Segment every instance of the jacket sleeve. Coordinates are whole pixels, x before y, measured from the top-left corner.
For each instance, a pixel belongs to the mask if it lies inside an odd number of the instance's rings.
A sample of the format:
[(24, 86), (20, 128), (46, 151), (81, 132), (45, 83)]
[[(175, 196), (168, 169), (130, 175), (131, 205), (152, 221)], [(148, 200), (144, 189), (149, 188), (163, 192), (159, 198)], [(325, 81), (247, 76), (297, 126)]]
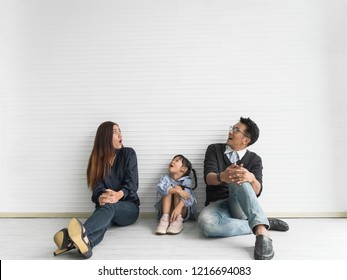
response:
[(262, 161), (261, 157), (257, 155), (252, 161), (250, 165), (250, 169), (247, 171), (249, 171), (254, 174), (254, 175), (257, 180), (261, 185), (261, 187), (260, 191), (257, 195), (258, 198), (261, 194), (263, 189), (263, 176), (262, 172), (263, 168)]
[(103, 180), (99, 180), (96, 186), (93, 190), (91, 199), (93, 203), (94, 202), (97, 205), (99, 205), (99, 201), (98, 200), (101, 194), (105, 191), (106, 187), (105, 182), (104, 184)]
[(192, 179), (188, 176), (182, 181), (179, 181), (179, 184), (184, 188), (186, 187), (191, 188), (192, 183)]
[(207, 185), (206, 179), (206, 177), (210, 172), (216, 173), (220, 172), (218, 168), (218, 162), (217, 157), (216, 150), (213, 144), (211, 145), (209, 145), (207, 149), (205, 154), (204, 165), (204, 180)]
[(191, 207), (196, 201), (196, 199), (194, 193), (191, 189), (186, 188), (185, 191), (189, 193), (190, 197), (186, 200), (182, 198), (179, 199), (182, 201), (183, 201), (186, 207)]
[(126, 200), (130, 198), (136, 197), (136, 195), (138, 188), (138, 171), (137, 156), (135, 150), (131, 149), (129, 149), (129, 154), (127, 155), (125, 168), (124, 175), (123, 179), (122, 180), (121, 190), (123, 191), (124, 195), (123, 200)]
[(162, 196), (168, 196), (169, 194), (169, 189), (170, 189), (174, 186), (172, 186), (170, 181), (167, 175), (161, 175), (159, 182), (157, 186), (157, 192)]
[(179, 199), (183, 201), (186, 207), (189, 207), (193, 205), (196, 200), (193, 192), (190, 188), (192, 187), (192, 180), (190, 176), (188, 176), (184, 178), (185, 179), (179, 182), (179, 184), (183, 187), (187, 187), (184, 190), (189, 193), (190, 197), (187, 200), (182, 198), (182, 197)]

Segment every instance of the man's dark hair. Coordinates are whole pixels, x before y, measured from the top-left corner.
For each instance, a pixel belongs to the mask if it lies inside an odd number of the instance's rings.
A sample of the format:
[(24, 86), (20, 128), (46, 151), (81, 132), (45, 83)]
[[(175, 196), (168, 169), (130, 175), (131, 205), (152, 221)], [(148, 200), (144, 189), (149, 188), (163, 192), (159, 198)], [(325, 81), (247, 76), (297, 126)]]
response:
[(247, 145), (249, 146), (253, 144), (258, 140), (260, 132), (258, 127), (255, 122), (253, 122), (250, 118), (246, 118), (240, 117), (240, 122), (246, 125), (247, 129), (245, 130), (245, 134), (247, 134), (251, 140), (249, 144)]

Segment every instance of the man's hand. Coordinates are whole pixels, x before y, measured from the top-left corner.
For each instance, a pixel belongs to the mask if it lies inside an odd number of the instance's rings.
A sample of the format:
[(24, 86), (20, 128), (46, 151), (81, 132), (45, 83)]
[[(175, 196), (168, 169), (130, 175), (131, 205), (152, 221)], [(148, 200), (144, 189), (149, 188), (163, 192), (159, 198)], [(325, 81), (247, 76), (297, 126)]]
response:
[(256, 179), (254, 174), (250, 172), (245, 168), (244, 169), (243, 164), (239, 165), (236, 165), (235, 163), (230, 166), (220, 173), (221, 179), (223, 182), (228, 183), (232, 183), (241, 186), (243, 183), (248, 182), (250, 183), (256, 195), (258, 195), (261, 189), (261, 185), (257, 179)]
[(235, 163), (232, 164), (232, 165), (226, 168), (224, 172), (221, 173), (221, 178), (224, 182), (228, 183), (232, 183), (240, 185), (245, 182), (247, 182), (252, 183), (255, 179), (255, 178), (254, 174), (250, 172), (245, 168), (244, 169), (243, 164), (239, 165)]
[(236, 169), (235, 182), (236, 184), (240, 185), (246, 182), (248, 182), (252, 184), (256, 179), (253, 173), (249, 172), (246, 168), (243, 167), (243, 164), (242, 164)]
[(237, 173), (236, 172), (238, 167), (235, 162), (231, 166), (227, 167), (224, 171), (220, 173), (220, 178), (222, 182), (229, 183), (236, 183), (237, 175)]

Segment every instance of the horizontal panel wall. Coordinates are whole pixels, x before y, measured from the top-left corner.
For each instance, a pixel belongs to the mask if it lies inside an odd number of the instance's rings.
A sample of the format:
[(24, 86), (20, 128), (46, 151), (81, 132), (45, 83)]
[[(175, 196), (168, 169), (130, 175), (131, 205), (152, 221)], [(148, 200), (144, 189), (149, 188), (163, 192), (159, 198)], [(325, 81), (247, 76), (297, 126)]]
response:
[(160, 0), (100, 1), (38, 1), (3, 1), (0, 5), (1, 97), (0, 182), (0, 213), (45, 213), (88, 212), (93, 209), (86, 183), (85, 172), (97, 126), (105, 120), (115, 121), (121, 126), (125, 145), (133, 147), (137, 152), (139, 164), (141, 209), (142, 213), (153, 212), (156, 198), (156, 185), (161, 174), (166, 172), (169, 161), (178, 152), (190, 159), (198, 174), (198, 210), (202, 209), (205, 198), (203, 175), (203, 161), (206, 148), (210, 143), (225, 142), (229, 126), (241, 116), (250, 116), (259, 124), (261, 131), (259, 141), (249, 149), (262, 155), (264, 166), (264, 191), (261, 200), (266, 212), (301, 213), (346, 212), (346, 190), (337, 182), (335, 163), (339, 159), (338, 171), (343, 171), (346, 164), (346, 149), (337, 149), (334, 140), (343, 146), (347, 130), (343, 122), (346, 84), (341, 73), (346, 74), (346, 52), (344, 27), (345, 9), (344, 1), (332, 1), (328, 8), (326, 1), (164, 1)]

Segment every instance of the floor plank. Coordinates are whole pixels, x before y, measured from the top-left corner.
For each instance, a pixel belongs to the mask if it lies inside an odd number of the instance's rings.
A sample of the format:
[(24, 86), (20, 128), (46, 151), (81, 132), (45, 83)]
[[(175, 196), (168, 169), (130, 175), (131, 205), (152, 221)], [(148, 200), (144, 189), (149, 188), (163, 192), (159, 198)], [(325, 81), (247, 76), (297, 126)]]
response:
[[(156, 219), (141, 218), (134, 225), (126, 227), (114, 227), (108, 230), (103, 241), (93, 249), (93, 260), (110, 260), (114, 259), (131, 260), (157, 260), (161, 259), (170, 260), (252, 260), (255, 237), (250, 235), (227, 238), (207, 238), (201, 235), (195, 222), (187, 222), (182, 233), (174, 236), (170, 235), (158, 236), (154, 233), (157, 223)], [(347, 256), (347, 242), (345, 236), (347, 232), (347, 218), (316, 218), (306, 219), (286, 219), (291, 229), (286, 233), (270, 231), (275, 251), (275, 260), (345, 260)], [(54, 233), (67, 225), (69, 219), (57, 218), (0, 218), (0, 260), (58, 260), (81, 259), (76, 250), (71, 251), (56, 257), (52, 253), (56, 249), (53, 240)]]

